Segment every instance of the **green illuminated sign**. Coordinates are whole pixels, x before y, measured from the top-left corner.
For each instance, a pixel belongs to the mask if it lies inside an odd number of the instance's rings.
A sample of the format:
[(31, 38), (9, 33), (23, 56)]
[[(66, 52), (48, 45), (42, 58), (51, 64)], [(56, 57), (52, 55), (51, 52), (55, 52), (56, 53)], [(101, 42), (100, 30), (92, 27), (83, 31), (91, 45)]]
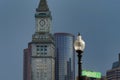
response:
[(82, 72), (82, 76), (85, 76), (95, 78), (101, 78), (101, 73), (100, 72), (96, 72), (84, 70)]

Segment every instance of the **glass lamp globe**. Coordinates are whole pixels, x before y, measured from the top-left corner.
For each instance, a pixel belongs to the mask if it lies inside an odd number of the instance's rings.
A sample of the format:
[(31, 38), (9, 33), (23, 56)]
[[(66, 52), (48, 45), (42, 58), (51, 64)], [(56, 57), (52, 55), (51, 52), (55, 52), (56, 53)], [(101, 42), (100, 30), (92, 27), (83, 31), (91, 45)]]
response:
[(74, 45), (74, 47), (77, 53), (79, 50), (79, 52), (83, 52), (85, 48), (85, 43), (83, 39), (82, 40), (82, 36), (80, 36), (80, 32), (77, 37), (77, 40), (75, 40)]

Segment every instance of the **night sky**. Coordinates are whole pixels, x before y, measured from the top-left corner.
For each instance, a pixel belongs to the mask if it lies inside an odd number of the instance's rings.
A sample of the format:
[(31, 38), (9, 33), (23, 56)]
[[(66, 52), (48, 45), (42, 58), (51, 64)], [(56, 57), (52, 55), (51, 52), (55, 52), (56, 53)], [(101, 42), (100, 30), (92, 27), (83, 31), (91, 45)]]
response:
[[(71, 33), (75, 35), (79, 32), (80, 32), (82, 36), (86, 43), (86, 47), (83, 56), (82, 61), (83, 59), (83, 69), (84, 69), (101, 72), (104, 76), (105, 75), (107, 70), (111, 69), (112, 65), (113, 62), (118, 60), (118, 54), (120, 51), (120, 4), (120, 0), (46, 0), (48, 1), (48, 5), (52, 13), (52, 33), (59, 32), (66, 32)], [(34, 19), (35, 10), (38, 6), (39, 0), (0, 0), (0, 80), (22, 80), (23, 74), (23, 49), (27, 48), (28, 44), (32, 39), (32, 35), (35, 31), (35, 17)]]

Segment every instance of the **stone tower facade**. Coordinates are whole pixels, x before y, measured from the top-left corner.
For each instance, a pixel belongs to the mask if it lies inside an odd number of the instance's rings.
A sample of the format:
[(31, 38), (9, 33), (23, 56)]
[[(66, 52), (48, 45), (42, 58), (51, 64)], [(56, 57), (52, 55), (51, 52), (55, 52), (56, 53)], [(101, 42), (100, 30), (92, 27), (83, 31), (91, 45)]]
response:
[(47, 2), (46, 0), (40, 0), (40, 2), (37, 9), (36, 8), (35, 19), (36, 25), (35, 32), (32, 36), (32, 41), (28, 44), (28, 48), (24, 50), (24, 73), (23, 77), (24, 75), (24, 80), (55, 80), (55, 46), (53, 36), (51, 33), (51, 26), (52, 18), (51, 13), (48, 7)]

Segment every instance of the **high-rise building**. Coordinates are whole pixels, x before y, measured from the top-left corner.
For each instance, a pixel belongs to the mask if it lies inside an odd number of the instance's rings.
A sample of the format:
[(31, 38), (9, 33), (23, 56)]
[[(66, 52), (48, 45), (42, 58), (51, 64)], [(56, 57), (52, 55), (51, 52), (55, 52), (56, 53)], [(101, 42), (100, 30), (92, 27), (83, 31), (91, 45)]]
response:
[(35, 32), (32, 37), (32, 41), (28, 44), (28, 48), (26, 49), (24, 49), (24, 71), (23, 71), (24, 73), (23, 78), (24, 76), (24, 80), (55, 80), (55, 46), (53, 36), (51, 33), (51, 24), (52, 18), (51, 13), (48, 7), (46, 0), (40, 0), (40, 2), (37, 9), (36, 10), (35, 16), (36, 28)]
[(120, 80), (120, 67), (116, 68), (114, 68), (110, 70), (107, 71), (107, 80)]
[(112, 65), (112, 69), (107, 71), (106, 73), (107, 79), (108, 80), (120, 80), (120, 53), (119, 56), (119, 60), (113, 63)]
[(74, 40), (74, 36), (72, 34), (68, 33), (56, 33), (54, 34), (56, 49), (56, 53), (55, 58), (56, 56), (55, 60), (56, 66), (55, 72), (56, 72), (55, 78), (56, 76), (56, 80), (75, 80), (75, 52), (73, 48)]
[(26, 49), (24, 49), (24, 56), (23, 60), (24, 58), (23, 62), (24, 60), (23, 65), (23, 80), (31, 80), (30, 76), (31, 74), (30, 61), (30, 54), (29, 50), (31, 49), (28, 48)]
[(112, 67), (112, 69), (120, 67), (120, 54), (119, 52), (118, 61), (113, 62)]

